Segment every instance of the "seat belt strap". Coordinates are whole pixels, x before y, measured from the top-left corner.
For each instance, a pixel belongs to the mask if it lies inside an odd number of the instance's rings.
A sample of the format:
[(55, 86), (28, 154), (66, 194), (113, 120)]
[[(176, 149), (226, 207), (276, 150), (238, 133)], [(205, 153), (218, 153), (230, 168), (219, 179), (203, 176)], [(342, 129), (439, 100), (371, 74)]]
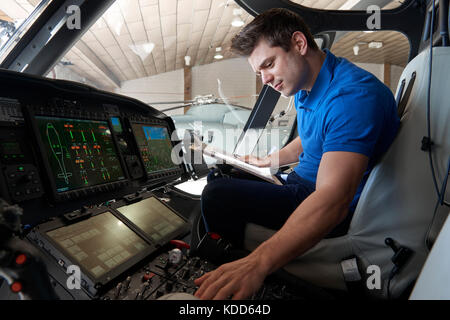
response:
[(413, 86), (416, 78), (416, 72), (413, 72), (411, 76), (411, 78), (405, 91), (405, 93), (398, 104), (398, 109), (397, 107), (399, 119), (400, 118), (401, 119), (403, 115), (407, 104), (409, 100), (410, 95), (412, 91)]
[(357, 257), (353, 256), (341, 261), (341, 266), (345, 282), (349, 293), (357, 299), (361, 299), (365, 296), (364, 280), (361, 275), (358, 265)]

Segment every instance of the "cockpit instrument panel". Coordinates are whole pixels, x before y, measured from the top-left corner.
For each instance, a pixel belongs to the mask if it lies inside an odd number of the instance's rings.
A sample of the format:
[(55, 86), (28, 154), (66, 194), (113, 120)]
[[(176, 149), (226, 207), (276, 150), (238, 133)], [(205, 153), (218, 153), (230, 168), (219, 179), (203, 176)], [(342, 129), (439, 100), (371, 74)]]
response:
[(135, 123), (131, 125), (135, 135), (140, 154), (141, 154), (147, 173), (150, 174), (169, 169), (174, 169), (176, 167), (171, 160), (172, 145), (170, 139), (167, 128), (162, 126), (152, 126), (144, 124), (137, 124)]
[[(84, 298), (97, 298), (114, 285), (116, 280), (140, 264), (148, 260), (172, 239), (179, 239), (189, 233), (191, 227), (189, 221), (178, 213), (179, 202), (169, 204), (156, 197), (158, 190), (170, 184), (180, 183), (188, 179), (189, 175), (180, 155), (172, 152), (180, 141), (171, 138), (175, 128), (172, 120), (164, 114), (140, 101), (67, 81), (56, 81), (8, 71), (0, 71), (0, 198), (13, 205), (17, 203), (23, 210), (21, 221), (26, 239), (41, 249), (42, 256), (50, 273), (59, 284), (61, 296)], [(76, 292), (68, 292), (65, 283), (72, 268), (79, 268), (81, 275), (80, 282), (82, 289)]]
[(65, 192), (118, 181), (124, 180), (125, 176), (118, 155), (117, 149), (114, 144), (109, 126), (107, 121), (87, 120), (42, 116), (36, 116), (35, 119), (45, 158), (49, 165), (51, 176), (54, 182), (57, 193)]

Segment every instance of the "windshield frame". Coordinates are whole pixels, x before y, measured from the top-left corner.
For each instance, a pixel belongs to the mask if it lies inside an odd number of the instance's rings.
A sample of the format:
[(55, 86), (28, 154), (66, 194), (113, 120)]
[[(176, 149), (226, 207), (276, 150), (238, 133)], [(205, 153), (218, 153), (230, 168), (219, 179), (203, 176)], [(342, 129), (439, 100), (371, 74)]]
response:
[[(6, 59), (9, 53), (18, 45), (20, 38), (24, 33), (24, 32), (28, 27), (28, 30), (41, 15), (45, 11), (46, 7), (54, 0), (42, 0), (35, 8), (32, 12), (20, 25), (14, 32), (13, 34), (5, 43), (0, 49), (0, 63), (3, 63)], [(12, 45), (15, 43), (17, 45)]]

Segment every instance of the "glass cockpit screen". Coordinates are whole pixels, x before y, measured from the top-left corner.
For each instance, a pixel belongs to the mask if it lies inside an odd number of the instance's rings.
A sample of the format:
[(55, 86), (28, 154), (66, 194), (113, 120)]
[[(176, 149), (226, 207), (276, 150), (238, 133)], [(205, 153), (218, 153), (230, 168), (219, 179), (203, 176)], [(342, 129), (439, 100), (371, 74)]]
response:
[(167, 128), (162, 126), (141, 124), (134, 123), (132, 126), (136, 139), (137, 144), (147, 173), (152, 173), (163, 170), (178, 168), (173, 162), (171, 157), (172, 145)]
[(178, 229), (187, 222), (185, 221), (154, 197), (151, 197), (130, 205), (121, 207), (116, 209), (144, 232), (151, 239), (156, 242), (164, 238)]
[(46, 232), (46, 234), (71, 261), (77, 264), (88, 273), (93, 280), (98, 281), (99, 277), (116, 268), (137, 255), (139, 253), (149, 248), (149, 245), (133, 231), (118, 219), (110, 212), (103, 213), (77, 223)]
[(56, 190), (58, 193), (91, 186), (123, 180), (125, 177), (117, 155), (117, 151), (113, 142), (110, 130), (107, 121), (86, 120), (40, 116), (36, 116), (37, 125), (44, 147), (45, 151), (56, 186)]

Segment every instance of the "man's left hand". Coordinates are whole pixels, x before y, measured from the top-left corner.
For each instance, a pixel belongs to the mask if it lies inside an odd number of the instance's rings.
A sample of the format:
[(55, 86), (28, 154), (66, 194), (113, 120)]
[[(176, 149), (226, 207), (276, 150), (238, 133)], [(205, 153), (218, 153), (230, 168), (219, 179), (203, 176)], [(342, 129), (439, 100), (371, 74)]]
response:
[(201, 287), (196, 291), (195, 296), (201, 299), (210, 300), (208, 299), (221, 300), (226, 299), (231, 296), (233, 300), (244, 299), (249, 297), (260, 288), (267, 274), (262, 268), (262, 265), (257, 256), (251, 254), (244, 258), (225, 264), (195, 280), (195, 284)]

